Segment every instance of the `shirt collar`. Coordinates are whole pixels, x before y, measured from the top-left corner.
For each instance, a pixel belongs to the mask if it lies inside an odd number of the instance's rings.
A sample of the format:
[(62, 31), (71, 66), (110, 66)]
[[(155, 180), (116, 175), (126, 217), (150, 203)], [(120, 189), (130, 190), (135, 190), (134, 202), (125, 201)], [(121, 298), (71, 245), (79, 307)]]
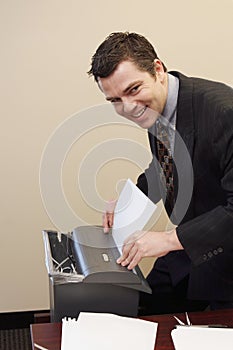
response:
[(179, 87), (179, 79), (176, 77), (168, 73), (168, 94), (167, 99), (164, 110), (163, 111), (162, 116), (166, 118), (170, 123), (172, 123), (176, 113), (177, 103)]

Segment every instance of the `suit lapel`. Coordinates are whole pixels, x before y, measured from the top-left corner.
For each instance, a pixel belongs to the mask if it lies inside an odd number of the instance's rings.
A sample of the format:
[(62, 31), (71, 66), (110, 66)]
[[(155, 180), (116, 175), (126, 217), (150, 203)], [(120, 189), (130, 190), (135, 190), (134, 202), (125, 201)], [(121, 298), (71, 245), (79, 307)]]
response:
[[(191, 160), (193, 159), (194, 141), (194, 137), (195, 133), (194, 126), (193, 97), (193, 82), (191, 78), (186, 77), (181, 74), (177, 72), (170, 72), (179, 78), (179, 90), (177, 106), (177, 113), (176, 128), (178, 135), (175, 140), (175, 146), (174, 151), (175, 159), (175, 163), (179, 165), (179, 177), (181, 174), (183, 178), (187, 177), (187, 181), (190, 181), (190, 177), (192, 176), (192, 171), (187, 168), (185, 157), (185, 152), (182, 152), (183, 148), (180, 144), (179, 139), (179, 135), (184, 143), (187, 149), (190, 156)], [(175, 198), (177, 198), (179, 187), (179, 181), (177, 171), (174, 171), (174, 178)], [(186, 216), (192, 215), (193, 209), (193, 201), (191, 201), (188, 212)]]
[(193, 103), (192, 99), (193, 93), (193, 83), (191, 78), (188, 78), (177, 72), (172, 72), (170, 73), (178, 77), (180, 82), (178, 98), (177, 109), (177, 114), (176, 129), (179, 133), (185, 144), (188, 150), (192, 159), (193, 154), (194, 138), (194, 126), (193, 107)]

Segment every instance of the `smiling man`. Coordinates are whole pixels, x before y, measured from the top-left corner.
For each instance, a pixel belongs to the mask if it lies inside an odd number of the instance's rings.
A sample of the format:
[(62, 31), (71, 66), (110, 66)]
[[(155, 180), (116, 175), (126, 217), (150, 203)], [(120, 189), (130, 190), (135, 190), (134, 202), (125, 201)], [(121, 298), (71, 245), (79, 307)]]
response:
[[(162, 112), (166, 102), (168, 90), (168, 79), (160, 60), (156, 59), (154, 61), (154, 76), (147, 72), (139, 70), (136, 64), (130, 60), (125, 60), (119, 63), (119, 64), (113, 73), (109, 77), (97, 79), (100, 88), (106, 96), (106, 100), (112, 102), (116, 110), (119, 114), (136, 123), (143, 128), (149, 129), (155, 122), (157, 118)], [(152, 112), (152, 110), (158, 112), (156, 113)]]
[[(137, 186), (156, 203), (162, 197), (169, 215), (177, 227), (170, 232), (158, 232), (150, 231), (141, 233), (136, 240), (125, 242), (122, 255), (117, 262), (131, 269), (144, 257), (152, 256), (158, 258), (147, 279), (152, 289), (152, 295), (141, 294), (141, 314), (154, 314), (205, 309), (209, 304), (211, 309), (226, 308), (233, 308), (233, 99), (233, 93), (231, 88), (223, 84), (196, 78), (189, 78), (178, 72), (167, 72), (166, 68), (147, 39), (138, 33), (111, 33), (98, 48), (92, 59), (89, 75), (93, 75), (106, 100), (112, 103), (118, 114), (134, 122), (143, 128), (148, 129), (148, 133), (153, 159), (148, 168), (138, 177)], [(193, 180), (192, 197), (187, 206), (185, 215), (177, 221), (174, 212), (179, 191), (179, 182), (177, 176), (177, 170), (172, 158), (181, 157), (182, 151), (178, 146), (176, 129), (182, 138), (191, 158), (194, 176)], [(113, 225), (114, 212), (106, 212), (103, 223), (105, 230)], [(162, 130), (163, 139), (159, 131), (162, 118), (168, 122), (169, 127)], [(183, 172), (189, 166), (183, 160)], [(160, 190), (166, 188), (166, 198)], [(162, 165), (158, 171), (158, 162)]]

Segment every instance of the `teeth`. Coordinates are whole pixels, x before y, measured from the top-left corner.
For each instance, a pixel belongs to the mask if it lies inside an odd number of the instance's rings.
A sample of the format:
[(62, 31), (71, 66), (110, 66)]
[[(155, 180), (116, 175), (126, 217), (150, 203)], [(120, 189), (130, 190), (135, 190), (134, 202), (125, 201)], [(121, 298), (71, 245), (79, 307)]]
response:
[(142, 115), (145, 111), (147, 107), (145, 106), (141, 111), (136, 114), (133, 115), (133, 117), (138, 118), (142, 116)]

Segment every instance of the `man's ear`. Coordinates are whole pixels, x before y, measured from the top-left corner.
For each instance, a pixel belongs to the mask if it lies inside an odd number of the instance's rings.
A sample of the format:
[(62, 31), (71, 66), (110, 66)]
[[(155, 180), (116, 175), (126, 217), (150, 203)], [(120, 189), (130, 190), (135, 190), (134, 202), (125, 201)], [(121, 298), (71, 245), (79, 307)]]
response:
[(164, 70), (162, 62), (158, 59), (155, 59), (154, 61), (154, 65), (155, 73), (164, 73)]
[(160, 83), (164, 83), (166, 79), (166, 72), (164, 70), (163, 64), (159, 59), (155, 59), (154, 62), (154, 68), (156, 77), (162, 82)]

